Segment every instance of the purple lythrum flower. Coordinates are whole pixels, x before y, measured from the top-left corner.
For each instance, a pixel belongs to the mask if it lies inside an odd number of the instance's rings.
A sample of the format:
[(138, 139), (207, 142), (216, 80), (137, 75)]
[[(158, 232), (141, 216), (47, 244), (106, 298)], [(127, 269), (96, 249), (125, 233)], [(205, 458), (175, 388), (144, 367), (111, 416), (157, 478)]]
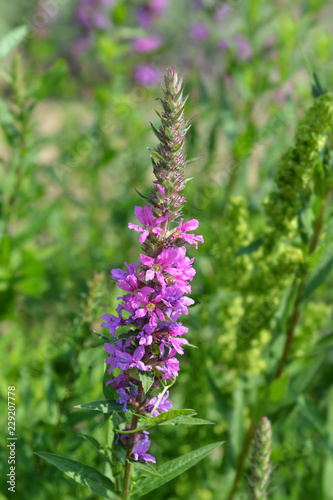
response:
[[(135, 206), (134, 211), (138, 223), (129, 222), (128, 227), (138, 233), (141, 250), (138, 256), (138, 263), (125, 263), (125, 268), (116, 268), (111, 271), (112, 278), (124, 294), (118, 297), (117, 315), (110, 313), (102, 315), (103, 327), (107, 327), (113, 337), (103, 345), (108, 355), (106, 361), (110, 378), (106, 383), (112, 385), (117, 394), (117, 403), (121, 404), (123, 413), (134, 407), (137, 416), (157, 416), (172, 409), (168, 388), (179, 375), (179, 361), (176, 357), (182, 355), (188, 342), (184, 335), (189, 331), (179, 320), (182, 314), (187, 315), (194, 302), (187, 294), (191, 293), (191, 282), (195, 274), (194, 259), (187, 256), (187, 245), (196, 245), (204, 239), (195, 233), (199, 223), (195, 218), (185, 222), (181, 215), (185, 200), (182, 191), (185, 187), (184, 170), (186, 166), (185, 139), (189, 124), (184, 115), (183, 83), (174, 69), (170, 67), (164, 78), (165, 83), (163, 104), (162, 123), (158, 129), (151, 125), (160, 143), (151, 152), (151, 160), (156, 180), (144, 206)], [(155, 458), (147, 453), (150, 443), (147, 432), (129, 433), (134, 430), (133, 426), (126, 425), (118, 439), (127, 447), (127, 457), (136, 460), (155, 462)], [(141, 381), (149, 376), (149, 389)], [(120, 327), (122, 334), (113, 339)]]

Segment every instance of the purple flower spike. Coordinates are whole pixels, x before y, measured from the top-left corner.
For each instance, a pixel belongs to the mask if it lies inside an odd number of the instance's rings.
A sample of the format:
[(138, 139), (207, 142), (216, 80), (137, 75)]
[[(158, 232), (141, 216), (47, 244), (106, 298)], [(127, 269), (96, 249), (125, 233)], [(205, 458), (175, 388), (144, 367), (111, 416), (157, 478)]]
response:
[[(144, 207), (136, 206), (134, 211), (139, 224), (129, 222), (128, 227), (138, 233), (141, 245), (140, 264), (125, 262), (126, 270), (116, 268), (111, 271), (112, 277), (125, 294), (118, 297), (117, 315), (103, 314), (103, 326), (108, 327), (111, 334), (115, 335), (119, 327), (128, 327), (124, 337), (103, 344), (108, 354), (106, 361), (110, 374), (116, 369), (121, 370), (106, 383), (111, 383), (119, 396), (116, 401), (123, 405), (123, 412), (127, 411), (129, 405), (135, 406), (137, 414), (151, 414), (155, 416), (172, 408), (168, 390), (161, 398), (162, 391), (157, 397), (155, 390), (165, 385), (162, 381), (174, 381), (179, 372), (179, 362), (176, 356), (184, 354), (184, 347), (189, 342), (183, 337), (189, 330), (178, 321), (182, 314), (187, 315), (194, 301), (186, 295), (191, 292), (190, 283), (195, 275), (194, 260), (186, 255), (186, 245), (193, 244), (197, 247), (199, 242), (203, 242), (203, 237), (195, 233), (199, 222), (195, 219), (185, 222), (181, 215), (185, 199), (182, 193), (186, 183), (183, 174), (186, 165), (185, 138), (189, 125), (184, 116), (183, 82), (172, 67), (166, 72), (163, 106), (159, 130), (152, 126), (160, 144), (150, 154), (156, 180)], [(128, 449), (128, 457), (138, 460), (155, 462), (155, 458), (147, 453), (150, 443), (147, 431), (139, 434), (121, 434), (120, 439)], [(151, 381), (150, 387), (147, 392), (141, 373), (145, 371)]]

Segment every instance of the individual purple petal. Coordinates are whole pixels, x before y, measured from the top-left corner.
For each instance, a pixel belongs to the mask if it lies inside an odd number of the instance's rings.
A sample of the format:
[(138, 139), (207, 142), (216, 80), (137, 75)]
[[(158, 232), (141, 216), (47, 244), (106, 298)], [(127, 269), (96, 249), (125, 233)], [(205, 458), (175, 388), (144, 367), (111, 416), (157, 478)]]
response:
[(134, 351), (133, 358), (136, 362), (137, 361), (141, 360), (144, 355), (145, 351), (145, 349), (143, 345), (141, 345)]
[(181, 223), (180, 224), (182, 227), (182, 231), (192, 231), (197, 229), (199, 224), (197, 220), (195, 219), (193, 219), (183, 224), (182, 223), (183, 219), (181, 219)]
[(143, 244), (145, 242), (149, 235), (149, 231), (143, 231), (143, 232), (139, 239), (140, 243)]

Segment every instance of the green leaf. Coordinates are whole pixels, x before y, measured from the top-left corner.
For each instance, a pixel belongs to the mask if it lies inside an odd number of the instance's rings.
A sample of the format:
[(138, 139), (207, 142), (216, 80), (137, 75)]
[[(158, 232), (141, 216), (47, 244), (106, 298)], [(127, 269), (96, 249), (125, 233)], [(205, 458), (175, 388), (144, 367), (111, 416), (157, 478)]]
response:
[(274, 402), (277, 402), (281, 400), (285, 392), (285, 390), (289, 381), (290, 376), (287, 374), (285, 374), (280, 377), (272, 382), (269, 388), (270, 399)]
[(215, 425), (214, 422), (209, 421), (204, 419), (194, 418), (190, 416), (179, 416), (172, 419), (161, 424), (159, 425)]
[[(91, 410), (99, 411), (103, 413), (109, 413), (115, 411), (123, 412), (123, 405), (118, 403), (114, 400), (99, 400), (101, 401), (96, 401), (79, 405), (74, 406), (74, 408), (84, 409)], [(132, 409), (133, 410), (135, 408), (130, 405), (126, 405), (128, 410)]]
[(28, 33), (28, 28), (23, 25), (16, 28), (11, 31), (0, 40), (0, 58), (4, 58), (8, 57), (13, 50), (25, 39)]
[(304, 395), (298, 395), (292, 391), (292, 393), (296, 399), (297, 404), (303, 414), (307, 419), (313, 426), (322, 437), (326, 439), (327, 435), (325, 428), (325, 420), (324, 418), (313, 404), (307, 399), (306, 399)]
[(157, 472), (163, 477), (159, 478), (151, 478), (137, 481), (137, 485), (139, 488), (138, 497), (143, 496), (175, 478), (199, 462), (217, 448), (221, 446), (224, 442), (217, 442), (197, 449), (182, 456), (172, 460), (157, 468)]
[(229, 425), (230, 423), (230, 409), (227, 405), (225, 400), (226, 399), (222, 397), (222, 395), (213, 378), (208, 371), (207, 369), (206, 371), (206, 375), (210, 388), (215, 400), (216, 406), (217, 404), (218, 409), (227, 422)]
[(327, 92), (322, 86), (320, 82), (316, 73), (314, 72), (312, 73), (313, 79), (313, 81), (311, 85), (312, 90), (312, 94), (314, 98), (315, 98), (319, 97)]
[(145, 418), (146, 421), (150, 423), (149, 427), (151, 427), (159, 425), (180, 416), (185, 415), (194, 415), (197, 413), (193, 410), (189, 409), (183, 409), (179, 410), (172, 410), (162, 413), (156, 417)]
[(149, 198), (145, 196), (135, 188), (135, 190), (140, 197), (145, 200), (149, 200)]
[(46, 72), (42, 74), (39, 80), (38, 84), (38, 88), (36, 91), (36, 97), (40, 100), (44, 99), (53, 95), (61, 93), (62, 88), (60, 87), (67, 81), (69, 72), (66, 60), (58, 59), (53, 66), (49, 68)]
[(257, 239), (248, 245), (242, 248), (235, 253), (235, 257), (237, 257), (241, 255), (250, 254), (254, 252), (258, 249), (259, 249), (262, 244), (262, 239)]
[(302, 241), (305, 245), (308, 244), (310, 231), (310, 225), (308, 219), (307, 219), (303, 209), (301, 207), (298, 212), (298, 230), (301, 237)]
[(83, 486), (87, 487), (91, 491), (96, 494), (105, 498), (114, 499), (119, 498), (115, 493), (113, 485), (110, 480), (95, 469), (91, 467), (71, 459), (47, 452), (35, 452), (36, 455), (53, 465), (63, 472), (72, 479)]
[(20, 137), (20, 133), (14, 124), (14, 121), (10, 112), (7, 106), (4, 101), (0, 98), (0, 123), (2, 127), (3, 131), (8, 143), (13, 147), (17, 141)]
[(306, 300), (325, 280), (328, 276), (333, 266), (333, 257), (332, 257), (314, 273), (305, 287), (304, 294), (303, 292), (302, 300)]
[(143, 473), (147, 473), (145, 474), (156, 476), (161, 478), (162, 477), (156, 470), (153, 466), (147, 463), (143, 463), (138, 461), (126, 460), (131, 463), (133, 467)]
[[(332, 490), (333, 463), (333, 454), (329, 452), (326, 452), (323, 470), (323, 486), (324, 498), (330, 498)], [(333, 446), (333, 386), (330, 387), (328, 398), (327, 416), (326, 427), (329, 446)]]
[(141, 382), (143, 387), (144, 393), (145, 394), (147, 393), (153, 384), (154, 383), (155, 375), (154, 373), (150, 372), (145, 372), (139, 371), (139, 379)]
[(315, 194), (320, 198), (324, 200), (326, 196), (327, 190), (327, 179), (326, 179), (324, 167), (321, 161), (318, 159), (317, 165), (314, 171), (313, 177)]
[(114, 385), (110, 384), (106, 385), (109, 380), (113, 378), (112, 377), (109, 373), (107, 365), (105, 365), (105, 368), (102, 385), (103, 383), (103, 387), (102, 387), (105, 400), (114, 400), (118, 398), (120, 396), (116, 393), (116, 389), (112, 386)]
[(328, 333), (330, 334), (327, 334), (318, 339), (316, 343), (314, 345), (310, 350), (310, 352), (316, 352), (324, 349), (325, 350), (332, 347), (333, 345), (333, 333)]
[(244, 391), (243, 384), (239, 383), (233, 393), (233, 401), (231, 418), (230, 423), (230, 430), (229, 432), (232, 455), (235, 460), (239, 454), (242, 443), (243, 431), (243, 419), (244, 397)]
[(103, 343), (112, 343), (110, 342), (114, 339), (108, 337), (93, 330), (92, 331), (99, 339), (103, 341)]
[(93, 437), (82, 433), (78, 433), (79, 436), (88, 441), (97, 449), (99, 453), (105, 460), (111, 464), (111, 460), (109, 455), (105, 448), (94, 438)]
[(125, 333), (122, 333), (115, 337), (110, 337), (110, 338), (97, 332), (93, 330), (92, 330), (94, 334), (100, 338), (103, 342), (114, 345), (117, 341), (130, 338), (135, 336), (138, 334), (139, 330), (130, 331)]

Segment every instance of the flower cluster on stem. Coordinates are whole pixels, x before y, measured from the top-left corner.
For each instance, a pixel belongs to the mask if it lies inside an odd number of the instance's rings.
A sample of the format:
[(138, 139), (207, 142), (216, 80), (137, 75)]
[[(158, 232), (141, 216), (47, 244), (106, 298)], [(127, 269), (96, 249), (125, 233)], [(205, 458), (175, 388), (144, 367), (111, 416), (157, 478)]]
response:
[[(186, 200), (182, 194), (186, 182), (182, 174), (186, 165), (185, 144), (185, 134), (189, 127), (184, 115), (183, 83), (174, 68), (166, 71), (162, 114), (158, 114), (162, 122), (158, 130), (152, 125), (159, 142), (155, 150), (151, 151), (151, 159), (156, 179), (146, 205), (134, 207), (137, 223), (129, 223), (129, 227), (138, 233), (142, 249), (138, 263), (125, 263), (126, 269), (113, 269), (111, 274), (124, 294), (118, 297), (117, 315), (109, 314), (102, 316), (104, 327), (108, 327), (111, 334), (115, 336), (119, 327), (128, 326), (128, 333), (114, 343), (106, 343), (105, 348), (109, 355), (106, 361), (110, 375), (116, 367), (122, 372), (107, 382), (115, 387), (118, 397), (117, 402), (122, 404), (124, 413), (130, 404), (136, 408), (136, 414), (148, 414), (153, 417), (172, 408), (168, 389), (178, 375), (179, 363), (177, 356), (183, 354), (183, 348), (188, 342), (184, 337), (188, 330), (180, 321), (181, 314), (188, 315), (188, 307), (195, 302), (187, 296), (191, 291), (191, 282), (195, 274), (193, 259), (186, 256), (186, 245), (203, 242), (203, 237), (194, 233), (198, 226), (198, 221), (194, 219), (186, 222), (181, 218), (182, 208)], [(147, 453), (150, 443), (148, 433), (144, 431), (120, 435), (128, 451), (127, 456), (135, 460), (155, 462), (155, 458)], [(134, 415), (130, 431), (135, 431), (138, 420)]]
[(270, 421), (266, 417), (262, 417), (258, 425), (253, 442), (253, 446), (251, 460), (251, 471), (250, 484), (252, 492), (252, 500), (267, 500), (267, 491), (271, 469), (270, 457), (272, 448), (272, 429)]

